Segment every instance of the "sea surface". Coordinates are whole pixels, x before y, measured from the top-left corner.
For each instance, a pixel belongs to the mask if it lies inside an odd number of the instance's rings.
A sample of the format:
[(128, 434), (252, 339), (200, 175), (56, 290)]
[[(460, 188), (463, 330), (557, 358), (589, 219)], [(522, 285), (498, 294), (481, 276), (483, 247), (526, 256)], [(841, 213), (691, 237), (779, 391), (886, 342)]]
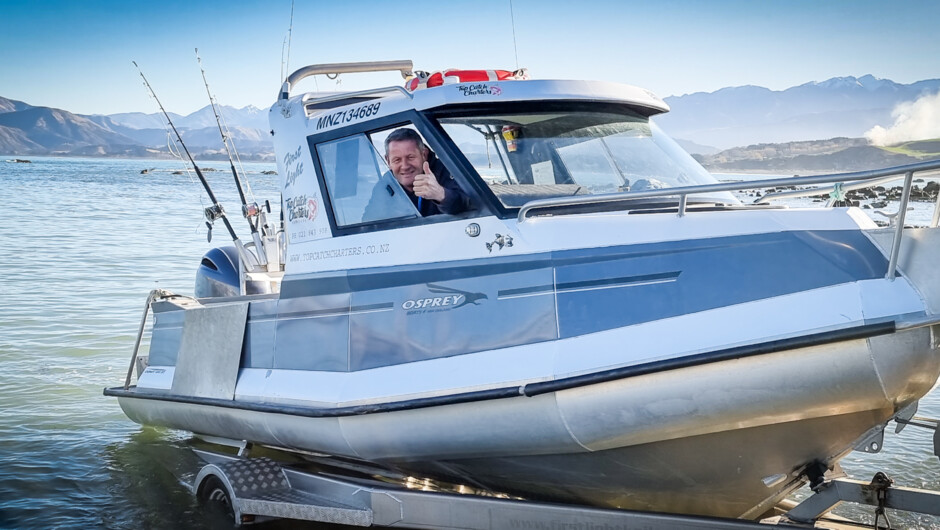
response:
[[(125, 418), (115, 399), (102, 396), (103, 387), (123, 384), (146, 297), (152, 288), (191, 294), (196, 267), (203, 252), (228, 240), (223, 226), (218, 222), (210, 244), (201, 211), (210, 204), (195, 177), (178, 161), (48, 158), (30, 158), (31, 164), (7, 163), (0, 155), (0, 204), (6, 212), (0, 224), (0, 515), (0, 528), (217, 528), (218, 522), (202, 514), (189, 494), (166, 469), (185, 452), (186, 434), (142, 427)], [(868, 481), (877, 470), (886, 469), (900, 486), (940, 489), (940, 460), (932, 455), (931, 432), (910, 427), (895, 435), (892, 424), (885, 438), (885, 451), (874, 456), (854, 453), (842, 461), (851, 476)], [(205, 173), (242, 238), (249, 239), (227, 163), (206, 162), (200, 166), (217, 169)], [(277, 219), (277, 177), (261, 173), (275, 169), (273, 164), (245, 164), (256, 200), (270, 199)], [(901, 528), (940, 528), (939, 518), (894, 516)], [(940, 391), (936, 390), (921, 402), (920, 415), (940, 418)], [(871, 509), (844, 512), (871, 520)]]

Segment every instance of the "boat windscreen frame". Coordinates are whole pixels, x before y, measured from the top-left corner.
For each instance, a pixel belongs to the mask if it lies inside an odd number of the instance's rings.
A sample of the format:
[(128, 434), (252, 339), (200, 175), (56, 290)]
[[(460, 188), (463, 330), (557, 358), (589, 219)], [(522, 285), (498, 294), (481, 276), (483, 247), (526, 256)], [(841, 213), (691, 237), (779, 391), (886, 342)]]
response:
[[(570, 100), (492, 102), (451, 105), (433, 108), (426, 111), (429, 127), (433, 128), (436, 136), (445, 140), (454, 157), (459, 159), (461, 170), (474, 184), (500, 218), (516, 218), (521, 207), (507, 207), (484, 182), (482, 178), (464, 154), (454, 143), (440, 122), (440, 118), (463, 117), (470, 115), (544, 113), (580, 111), (603, 112), (622, 114), (626, 111), (649, 119), (654, 115), (659, 114), (660, 110), (623, 102), (589, 101), (576, 99)], [(662, 208), (666, 202), (670, 203), (675, 202), (677, 209), (679, 201), (678, 197), (673, 201), (642, 199), (632, 199), (625, 197), (623, 201), (616, 201), (617, 207), (613, 209), (610, 204), (595, 204), (596, 211), (631, 210), (650, 208)], [(688, 203), (715, 204), (715, 200), (689, 197)], [(593, 211), (589, 203), (578, 207), (578, 212), (588, 212)]]
[[(352, 234), (367, 233), (485, 216), (496, 214), (491, 198), (482, 195), (480, 185), (473, 176), (475, 172), (467, 173), (467, 168), (455, 157), (454, 152), (457, 148), (451, 144), (442, 142), (440, 132), (433, 128), (430, 120), (420, 112), (410, 109), (405, 111), (307, 136), (308, 145), (321, 196), (333, 237), (340, 237)], [(333, 202), (326, 184), (326, 176), (323, 171), (317, 149), (318, 145), (359, 134), (368, 134), (397, 127), (413, 125), (434, 153), (450, 171), (460, 187), (470, 198), (475, 208), (457, 215), (440, 215), (376, 221), (344, 226), (339, 225), (335, 218)]]

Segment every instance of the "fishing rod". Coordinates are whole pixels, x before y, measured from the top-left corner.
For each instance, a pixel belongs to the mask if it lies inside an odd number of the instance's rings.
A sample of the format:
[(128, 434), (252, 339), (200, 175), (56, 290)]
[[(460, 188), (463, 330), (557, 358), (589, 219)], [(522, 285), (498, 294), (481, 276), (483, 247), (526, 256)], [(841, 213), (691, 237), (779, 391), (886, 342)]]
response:
[(159, 108), (173, 131), (179, 143), (183, 148), (212, 203), (211, 207), (205, 208), (206, 224), (209, 230), (208, 238), (211, 242), (211, 231), (215, 220), (221, 219), (230, 235), (238, 253), (246, 267), (251, 266), (248, 257), (248, 253), (225, 214), (224, 209), (215, 196), (208, 182), (202, 173), (185, 144), (180, 134), (140, 68), (135, 61), (132, 61), (141, 76), (148, 91), (157, 103)]
[(213, 113), (215, 117), (222, 142), (227, 154), (237, 191), (241, 201), (243, 215), (248, 222), (257, 253), (256, 253), (261, 265), (267, 265), (267, 257), (258, 228), (261, 223), (259, 217), (261, 210), (258, 204), (254, 202), (249, 205), (244, 189), (242, 179), (237, 172), (232, 154), (233, 147), (228, 144), (232, 141), (227, 133), (227, 127), (223, 128), (222, 119), (216, 101), (212, 94), (208, 84), (205, 72), (197, 49), (195, 49), (196, 56)]

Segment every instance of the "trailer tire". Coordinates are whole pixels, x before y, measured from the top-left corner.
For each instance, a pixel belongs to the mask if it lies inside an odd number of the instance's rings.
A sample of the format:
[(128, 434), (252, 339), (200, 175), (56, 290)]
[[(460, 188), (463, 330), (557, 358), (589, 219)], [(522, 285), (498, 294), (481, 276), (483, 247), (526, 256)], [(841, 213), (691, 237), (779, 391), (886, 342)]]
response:
[(200, 507), (212, 518), (224, 518), (229, 522), (239, 526), (240, 521), (236, 520), (231, 496), (224, 483), (216, 475), (209, 475), (202, 483), (198, 490), (197, 497)]

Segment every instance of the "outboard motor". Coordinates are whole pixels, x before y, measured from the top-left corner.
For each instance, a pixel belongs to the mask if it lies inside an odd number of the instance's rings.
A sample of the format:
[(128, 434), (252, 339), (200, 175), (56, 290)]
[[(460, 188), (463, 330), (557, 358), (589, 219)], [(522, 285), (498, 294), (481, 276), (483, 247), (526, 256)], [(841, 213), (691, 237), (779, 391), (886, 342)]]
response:
[(196, 274), (194, 294), (196, 298), (227, 297), (240, 295), (239, 268), (238, 263), (239, 258), (234, 245), (211, 249), (203, 256)]
[[(196, 274), (194, 294), (196, 298), (233, 297), (241, 295), (239, 256), (235, 246), (226, 246), (212, 249), (204, 255)], [(253, 278), (246, 278), (244, 294), (249, 295), (266, 294), (278, 292), (278, 284), (270, 278), (264, 276)]]

